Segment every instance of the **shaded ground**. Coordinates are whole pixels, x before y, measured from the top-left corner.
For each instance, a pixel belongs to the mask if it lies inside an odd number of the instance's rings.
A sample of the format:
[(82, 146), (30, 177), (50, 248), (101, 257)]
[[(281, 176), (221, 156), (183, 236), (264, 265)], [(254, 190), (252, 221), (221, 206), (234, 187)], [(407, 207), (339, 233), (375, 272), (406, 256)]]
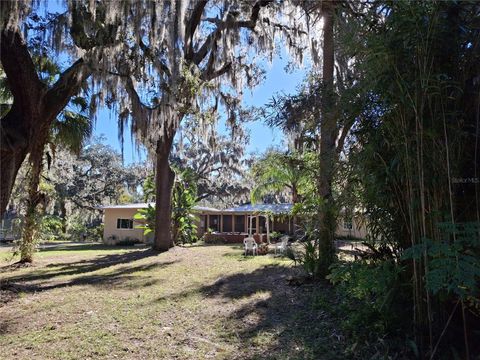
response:
[(289, 261), (269, 256), (245, 257), (238, 246), (200, 246), (188, 248), (177, 247), (167, 253), (157, 254), (146, 248), (114, 248), (97, 245), (62, 245), (45, 249), (39, 253), (35, 265), (27, 268), (13, 266), (6, 260), (5, 253), (0, 253), (0, 344), (2, 359), (50, 358), (55, 359), (141, 359), (201, 359), (205, 358), (226, 359), (343, 359), (348, 357), (345, 350), (349, 343), (336, 328), (338, 321), (329, 311), (329, 306), (318, 306), (319, 302), (332, 305), (336, 301), (329, 286), (315, 285), (290, 286), (288, 278), (296, 274)]

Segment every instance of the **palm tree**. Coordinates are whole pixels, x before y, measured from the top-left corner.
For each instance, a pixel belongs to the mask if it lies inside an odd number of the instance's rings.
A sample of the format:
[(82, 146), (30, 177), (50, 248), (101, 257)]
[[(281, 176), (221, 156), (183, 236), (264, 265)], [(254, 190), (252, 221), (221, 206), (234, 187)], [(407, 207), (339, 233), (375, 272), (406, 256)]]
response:
[(276, 151), (270, 151), (256, 162), (253, 167), (253, 175), (255, 183), (255, 187), (252, 191), (251, 196), (252, 202), (256, 202), (262, 199), (266, 195), (274, 193), (283, 193), (287, 192), (293, 204), (297, 203), (302, 199), (298, 189), (308, 185), (309, 181), (308, 173), (305, 164), (305, 156), (297, 153), (283, 153)]

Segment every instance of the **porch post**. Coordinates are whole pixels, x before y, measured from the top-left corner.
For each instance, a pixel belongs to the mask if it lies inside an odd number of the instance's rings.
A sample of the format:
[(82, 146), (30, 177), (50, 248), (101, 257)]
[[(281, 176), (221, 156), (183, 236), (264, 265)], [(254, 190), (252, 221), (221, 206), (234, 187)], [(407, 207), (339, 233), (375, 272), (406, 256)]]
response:
[(259, 224), (259, 217), (260, 216), (256, 215), (256, 233), (259, 234), (260, 234), (259, 227), (260, 229)]
[(220, 214), (220, 232), (224, 233), (222, 232), (224, 232), (223, 229), (223, 214), (224, 213)]
[(248, 216), (246, 215), (244, 215), (244, 232), (248, 234)]
[(234, 214), (230, 215), (232, 216), (232, 233), (235, 233), (236, 232), (235, 229), (236, 231), (235, 226), (235, 216)]
[(206, 216), (206, 227), (205, 231), (206, 230), (205, 232), (208, 232), (208, 230), (210, 227), (210, 216), (208, 213)]
[(269, 223), (269, 218), (267, 214), (266, 219), (266, 223), (267, 239), (267, 243), (270, 244), (270, 238)]

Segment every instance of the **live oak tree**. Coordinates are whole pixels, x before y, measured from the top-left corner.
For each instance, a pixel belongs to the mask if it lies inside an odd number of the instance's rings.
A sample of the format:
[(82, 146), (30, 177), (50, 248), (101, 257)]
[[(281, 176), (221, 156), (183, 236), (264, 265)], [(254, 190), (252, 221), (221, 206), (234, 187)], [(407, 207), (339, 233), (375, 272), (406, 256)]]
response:
[[(141, 202), (140, 186), (150, 168), (144, 163), (124, 165), (121, 154), (109, 146), (104, 144), (102, 138), (93, 138), (84, 145), (78, 154), (66, 148), (63, 142), (56, 142), (54, 149), (47, 147), (43, 161), (48, 165), (48, 158), (52, 156), (49, 166), (44, 166), (41, 178), (40, 187), (44, 196), (44, 202), (45, 214), (58, 217), (62, 224), (62, 232), (68, 236), (71, 232), (72, 228), (96, 222), (101, 214), (99, 207), (103, 205), (124, 203), (125, 199), (130, 202)], [(20, 210), (22, 217), (25, 211), (22, 205), (25, 200), (28, 186), (29, 170), (28, 163), (24, 162), (20, 170), (11, 197), (11, 202), (15, 208)]]
[[(301, 62), (304, 53), (310, 45), (305, 41), (307, 29), (297, 8), (289, 3), (266, 0), (238, 2), (200, 0), (188, 2), (179, 0), (161, 2), (139, 1), (103, 1), (91, 2), (71, 1), (64, 5), (65, 13), (52, 15), (41, 30), (42, 35), (53, 43), (57, 50), (68, 50), (72, 58), (80, 58), (60, 76), (56, 84), (50, 88), (40, 82), (32, 64), (27, 45), (20, 34), (20, 27), (25, 24), (29, 1), (5, 3), (9, 6), (2, 6), (2, 63), (14, 96), (14, 103), (11, 110), (2, 120), (2, 210), (6, 206), (16, 172), (28, 152), (36, 154), (44, 141), (50, 123), (91, 74), (95, 73), (90, 89), (95, 100), (116, 108), (119, 113), (120, 133), (130, 118), (133, 132), (139, 140), (148, 146), (156, 159), (157, 225), (155, 248), (165, 250), (171, 246), (170, 221), (170, 203), (173, 174), (169, 166), (168, 158), (178, 126), (185, 115), (198, 111), (215, 96), (230, 109), (237, 107), (244, 86), (254, 86), (259, 79), (256, 60), (261, 53), (271, 57), (281, 35), (295, 62)], [(34, 31), (26, 29), (27, 35)]]
[[(179, 139), (174, 145), (171, 157), (171, 162), (180, 169), (190, 169), (197, 186), (197, 197), (196, 201), (215, 206), (219, 203), (229, 206), (248, 200), (249, 184), (246, 171), (252, 161), (245, 154), (245, 149), (250, 139), (239, 118), (234, 129), (228, 134), (220, 134), (218, 121), (213, 113), (207, 112), (209, 119), (186, 118), (180, 130)], [(246, 114), (239, 114), (240, 118), (251, 117), (247, 111)]]
[[(117, 76), (124, 88), (124, 94), (117, 93), (115, 99), (119, 100), (118, 108), (124, 125), (131, 118), (132, 129), (138, 139), (149, 147), (156, 160), (156, 225), (154, 248), (163, 251), (168, 250), (172, 245), (170, 226), (171, 221), (171, 192), (174, 176), (169, 164), (169, 157), (174, 139), (180, 124), (186, 115), (201, 111), (204, 106), (211, 107), (213, 97), (226, 106), (229, 116), (239, 103), (239, 98), (245, 86), (254, 86), (259, 78), (255, 60), (261, 52), (270, 56), (274, 52), (277, 39), (280, 35), (285, 38), (295, 60), (300, 63), (306, 45), (300, 45), (299, 39), (305, 38), (306, 29), (295, 6), (270, 0), (229, 2), (200, 0), (191, 2), (177, 1), (159, 3), (151, 2), (135, 2), (124, 15), (125, 39), (122, 46), (117, 48), (111, 62), (102, 64), (105, 68), (104, 75)], [(117, 83), (111, 82), (110, 93), (114, 89)], [(122, 12), (122, 6), (118, 5), (118, 11)]]
[[(76, 2), (71, 3), (73, 8), (63, 14), (48, 14), (43, 18), (38, 15), (38, 3), (29, 1), (3, 1), (0, 10), (0, 56), (2, 68), (6, 75), (9, 89), (13, 97), (13, 102), (9, 111), (0, 120), (0, 217), (4, 212), (7, 206), (17, 173), (26, 156), (30, 154), (29, 161), (33, 164), (40, 164), (51, 125), (73, 96), (78, 94), (93, 71), (88, 61), (100, 58), (103, 48), (113, 43), (115, 36), (113, 27), (101, 26), (105, 13), (101, 11), (93, 14), (76, 7)], [(69, 54), (73, 64), (60, 73), (53, 84), (49, 84), (44, 81), (35, 66), (32, 51), (43, 54), (62, 50)], [(34, 199), (35, 203), (41, 199)]]
[[(22, 232), (22, 239), (19, 246), (21, 262), (32, 262), (36, 235), (39, 228), (39, 220), (42, 214), (37, 212), (40, 204), (46, 205), (46, 194), (40, 188), (41, 176), (46, 164), (50, 167), (58, 145), (71, 152), (78, 154), (84, 143), (91, 136), (93, 123), (91, 118), (86, 116), (87, 105), (84, 97), (73, 97), (67, 106), (51, 124), (47, 137), (43, 142), (43, 147), (39, 145), (37, 150), (42, 154), (30, 154), (28, 164), (27, 180), (28, 184), (26, 191), (28, 195), (25, 200), (26, 206)], [(34, 66), (42, 80), (48, 87), (60, 73), (58, 65), (47, 57), (38, 55), (33, 57)], [(2, 82), (0, 91), (12, 100), (12, 95), (6, 82)], [(6, 110), (10, 111), (11, 103)], [(45, 150), (49, 144), (49, 151)]]

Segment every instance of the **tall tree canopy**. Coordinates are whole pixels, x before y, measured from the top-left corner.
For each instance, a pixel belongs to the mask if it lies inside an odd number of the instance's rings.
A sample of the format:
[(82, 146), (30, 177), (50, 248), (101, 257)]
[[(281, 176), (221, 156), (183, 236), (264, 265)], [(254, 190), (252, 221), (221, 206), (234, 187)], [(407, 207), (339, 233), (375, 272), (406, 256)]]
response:
[(178, 142), (175, 143), (171, 156), (171, 160), (174, 165), (183, 169), (191, 169), (197, 185), (198, 194), (197, 201), (216, 206), (220, 203), (228, 206), (247, 200), (250, 189), (247, 174), (247, 169), (251, 162), (250, 158), (246, 156), (245, 150), (249, 141), (249, 135), (240, 122), (235, 126), (235, 130), (228, 134), (220, 134), (218, 122), (214, 119), (200, 128), (196, 124), (199, 120), (188, 117), (182, 126)]
[[(77, 11), (68, 11), (62, 14), (45, 12), (37, 2), (25, 1), (3, 1), (0, 10), (0, 56), (2, 68), (6, 75), (8, 87), (13, 97), (12, 105), (7, 113), (3, 115), (0, 121), (0, 216), (5, 211), (17, 173), (27, 154), (33, 154), (31, 161), (36, 161), (35, 156), (42, 156), (52, 123), (74, 95), (80, 92), (86, 80), (92, 74), (92, 68), (88, 63), (93, 59), (99, 59), (102, 47), (113, 44), (113, 37), (104, 35), (107, 30), (101, 24), (102, 19), (100, 15), (94, 24)], [(52, 82), (42, 76), (42, 69), (35, 66), (34, 58), (47, 56), (64, 49), (70, 55), (71, 65), (66, 67)]]
[[(47, 14), (41, 26), (29, 28), (27, 14), (38, 17), (39, 9), (36, 2), (32, 13), (28, 2), (9, 2), (2, 9), (2, 61), (14, 98), (12, 109), (2, 120), (2, 166), (6, 167), (2, 174), (2, 202), (6, 204), (13, 180), (20, 163), (44, 135), (45, 124), (49, 124), (91, 73), (95, 74), (90, 89), (94, 100), (114, 106), (118, 110), (120, 133), (129, 120), (138, 140), (147, 145), (156, 158), (157, 226), (155, 248), (165, 250), (171, 246), (170, 221), (170, 202), (173, 177), (168, 161), (174, 137), (183, 118), (187, 115), (209, 107), (225, 106), (230, 123), (234, 121), (241, 94), (245, 86), (254, 86), (260, 78), (256, 61), (262, 55), (272, 57), (279, 40), (283, 39), (295, 61), (300, 63), (309, 45), (306, 35), (307, 27), (299, 8), (288, 2), (268, 0), (230, 2), (218, 0), (178, 1), (98, 1), (94, 2), (70, 1), (64, 4), (65, 12), (60, 14)], [(37, 31), (56, 45), (56, 49), (65, 51), (78, 60), (59, 77), (58, 84), (49, 89), (39, 82), (26, 43), (21, 37), (20, 27), (24, 28), (29, 36)], [(20, 83), (33, 86), (20, 87)]]
[(231, 2), (227, 1), (202, 1), (189, 2), (177, 1), (159, 3), (137, 3), (126, 15), (125, 23), (130, 25), (122, 33), (129, 34), (114, 57), (114, 63), (106, 64), (106, 75), (116, 74), (121, 81), (126, 96), (115, 95), (120, 101), (119, 109), (123, 125), (131, 118), (132, 128), (137, 137), (150, 148), (156, 159), (156, 218), (155, 247), (159, 250), (166, 250), (171, 246), (170, 217), (171, 190), (174, 175), (169, 166), (168, 159), (175, 135), (183, 118), (187, 115), (213, 108), (223, 107), (231, 124), (235, 121), (244, 87), (257, 85), (259, 70), (255, 62), (261, 53), (271, 56), (281, 35), (286, 38), (295, 60), (300, 61), (306, 48), (300, 41), (306, 34), (306, 27), (300, 20), (298, 9), (285, 3), (268, 0)]

